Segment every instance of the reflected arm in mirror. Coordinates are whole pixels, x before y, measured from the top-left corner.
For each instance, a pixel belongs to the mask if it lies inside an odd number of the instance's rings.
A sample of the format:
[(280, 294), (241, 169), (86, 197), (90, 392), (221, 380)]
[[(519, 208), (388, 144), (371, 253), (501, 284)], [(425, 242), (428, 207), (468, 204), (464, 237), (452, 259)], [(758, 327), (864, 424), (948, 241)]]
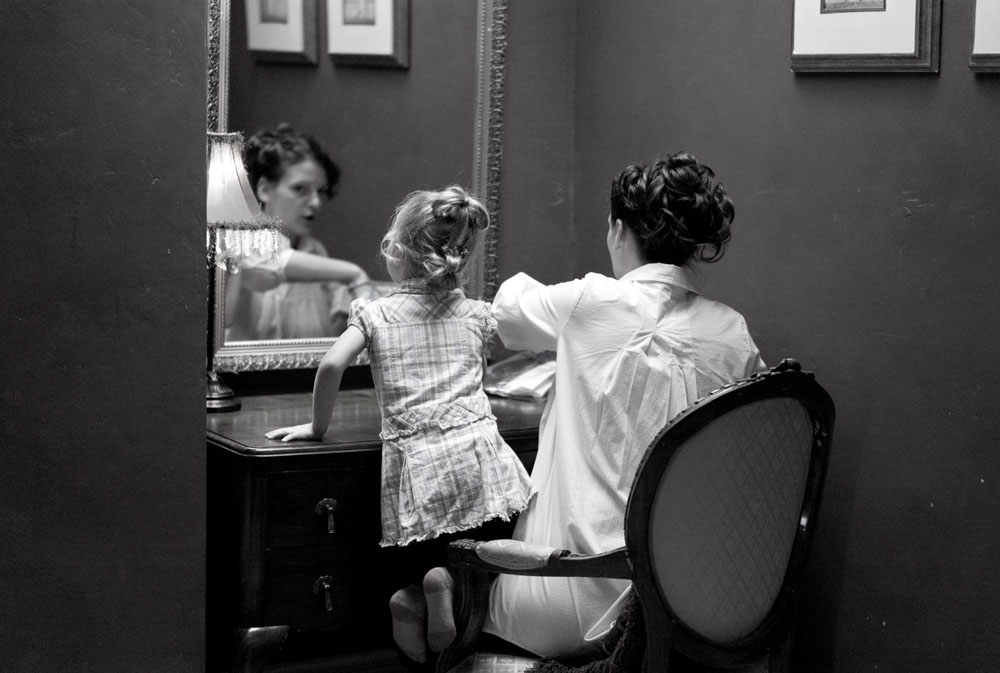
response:
[(366, 346), (365, 336), (356, 326), (349, 326), (322, 358), (317, 369), (312, 400), (313, 417), (311, 422), (295, 426), (280, 428), (266, 433), (267, 439), (276, 439), (286, 442), (296, 440), (321, 440), (327, 431), (340, 386), (344, 371), (351, 365)]
[(226, 281), (225, 326), (227, 330), (227, 340), (237, 340), (267, 338), (326, 337), (338, 335), (344, 328), (351, 298), (362, 297), (369, 298), (371, 282), (366, 271), (355, 263), (305, 251), (285, 249), (275, 261), (254, 260), (243, 264), (237, 273), (228, 273)]
[(358, 265), (345, 260), (326, 257), (296, 250), (292, 250), (284, 268), (286, 280), (290, 282), (317, 282), (336, 281), (352, 286), (358, 286), (369, 282), (369, 278), (366, 272)]

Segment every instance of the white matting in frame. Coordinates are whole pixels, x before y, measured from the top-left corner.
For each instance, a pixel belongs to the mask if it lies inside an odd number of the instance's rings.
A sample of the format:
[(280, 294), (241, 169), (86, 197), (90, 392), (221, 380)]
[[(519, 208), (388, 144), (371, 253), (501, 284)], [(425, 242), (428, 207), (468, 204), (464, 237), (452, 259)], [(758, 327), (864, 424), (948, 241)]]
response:
[(971, 70), (978, 72), (1000, 72), (1000, 0), (975, 0), (975, 22), (972, 48), (969, 66)]
[(247, 31), (247, 46), (255, 60), (314, 64), (318, 64), (319, 47), (317, 13), (319, 0), (245, 0)]
[(407, 68), (409, 64), (409, 0), (327, 0), (327, 49), (335, 64), (346, 65), (398, 68)]
[(798, 72), (939, 72), (939, 57), (941, 0), (794, 0), (793, 13), (791, 69)]

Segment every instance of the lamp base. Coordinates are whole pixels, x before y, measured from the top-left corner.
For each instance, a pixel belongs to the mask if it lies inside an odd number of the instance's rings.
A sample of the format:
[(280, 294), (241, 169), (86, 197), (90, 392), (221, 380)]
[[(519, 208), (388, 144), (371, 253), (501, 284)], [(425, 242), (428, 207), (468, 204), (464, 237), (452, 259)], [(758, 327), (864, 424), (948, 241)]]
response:
[(208, 370), (207, 375), (206, 402), (206, 410), (208, 413), (231, 412), (240, 410), (242, 405), (240, 401), (233, 392), (218, 376), (214, 370)]

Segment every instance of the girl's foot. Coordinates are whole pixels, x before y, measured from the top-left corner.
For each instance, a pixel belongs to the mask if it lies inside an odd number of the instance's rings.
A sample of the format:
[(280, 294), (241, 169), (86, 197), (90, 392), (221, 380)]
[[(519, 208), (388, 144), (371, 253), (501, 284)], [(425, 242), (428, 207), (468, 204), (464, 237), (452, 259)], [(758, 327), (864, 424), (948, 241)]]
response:
[(454, 581), (449, 571), (443, 567), (436, 567), (427, 572), (423, 581), (423, 590), (427, 607), (427, 641), (432, 651), (439, 652), (446, 648), (455, 639), (456, 633), (453, 611), (453, 593)]
[(419, 588), (411, 585), (394, 593), (390, 599), (389, 605), (392, 618), (392, 631), (394, 640), (402, 652), (412, 660), (421, 663), (426, 663), (427, 657), (425, 635), (425, 626), (427, 609), (423, 594)]

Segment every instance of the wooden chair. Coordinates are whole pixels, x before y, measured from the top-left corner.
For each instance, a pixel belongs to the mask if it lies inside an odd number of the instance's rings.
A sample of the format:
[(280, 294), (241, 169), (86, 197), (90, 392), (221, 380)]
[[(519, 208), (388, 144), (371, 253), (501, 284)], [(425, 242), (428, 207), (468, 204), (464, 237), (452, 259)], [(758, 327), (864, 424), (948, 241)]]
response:
[(485, 616), (491, 573), (629, 578), (641, 609), (630, 642), (639, 642), (643, 671), (683, 670), (691, 666), (728, 669), (752, 666), (754, 670), (785, 670), (789, 661), (796, 601), (821, 494), (834, 423), (834, 404), (822, 387), (793, 360), (785, 360), (775, 368), (713, 392), (674, 418), (649, 446), (632, 486), (625, 517), (625, 547), (596, 556), (505, 541), (455, 541), (449, 549), (449, 564), (455, 579), (456, 640), (436, 659), (433, 670), (443, 673), (454, 670), (469, 671)]

